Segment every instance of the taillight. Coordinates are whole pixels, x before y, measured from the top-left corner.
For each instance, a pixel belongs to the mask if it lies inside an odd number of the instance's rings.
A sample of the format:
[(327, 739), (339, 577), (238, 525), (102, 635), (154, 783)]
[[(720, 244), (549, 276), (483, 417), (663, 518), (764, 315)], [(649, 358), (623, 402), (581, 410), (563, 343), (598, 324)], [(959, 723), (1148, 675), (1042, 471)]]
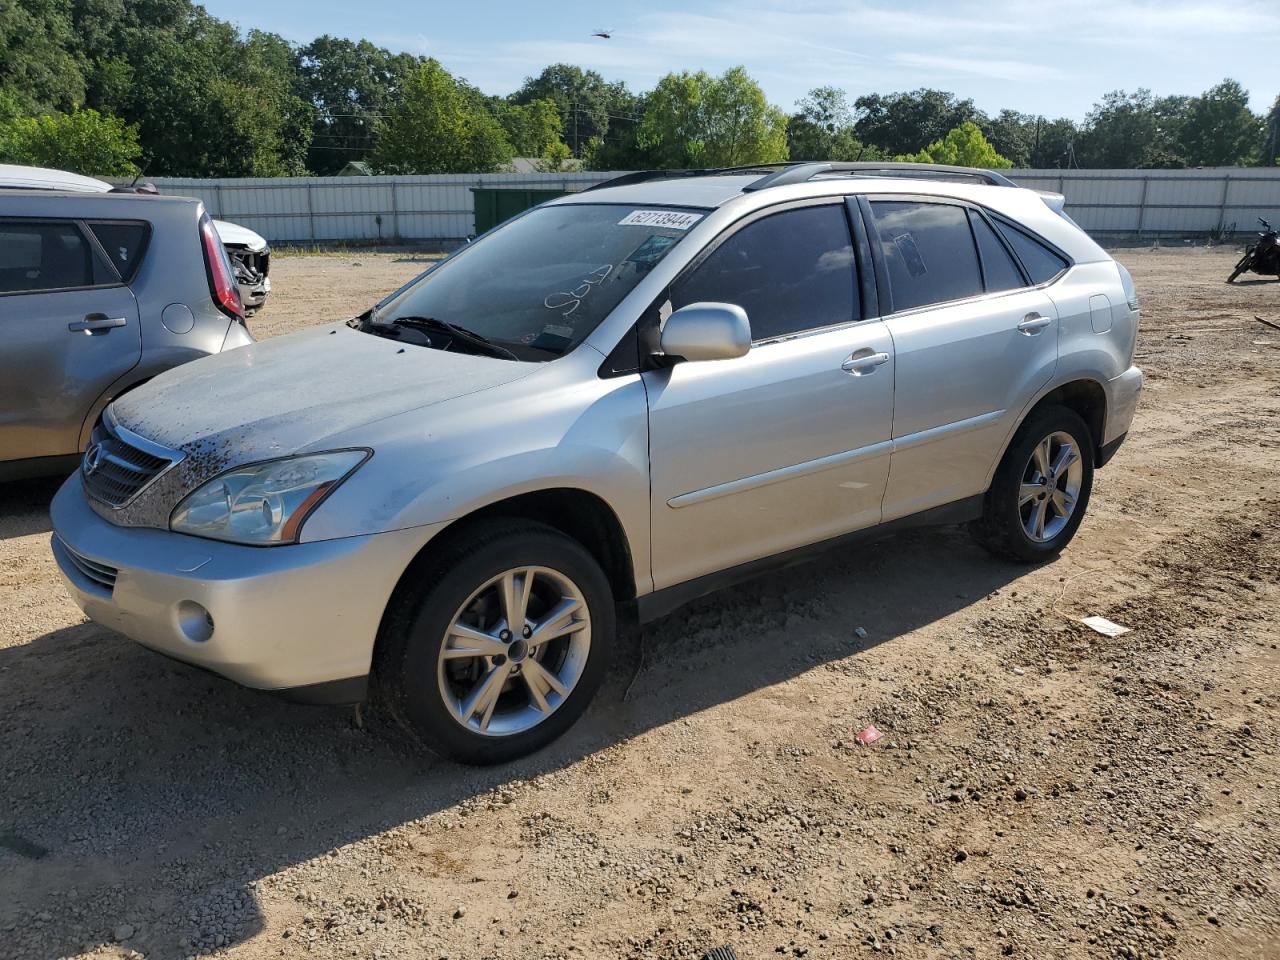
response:
[(241, 297), (225, 250), (212, 222), (206, 215), (201, 219), (200, 230), (208, 279), (213, 300), (220, 310), (235, 319), (243, 321), (244, 313)]

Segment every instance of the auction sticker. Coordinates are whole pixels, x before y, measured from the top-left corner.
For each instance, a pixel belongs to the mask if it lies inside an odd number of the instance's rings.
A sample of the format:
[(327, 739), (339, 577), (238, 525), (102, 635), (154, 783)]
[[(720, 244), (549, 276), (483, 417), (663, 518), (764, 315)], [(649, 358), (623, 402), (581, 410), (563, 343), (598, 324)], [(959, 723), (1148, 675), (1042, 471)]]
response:
[(702, 218), (701, 214), (662, 210), (635, 210), (619, 221), (619, 225), (638, 225), (679, 230), (686, 230)]

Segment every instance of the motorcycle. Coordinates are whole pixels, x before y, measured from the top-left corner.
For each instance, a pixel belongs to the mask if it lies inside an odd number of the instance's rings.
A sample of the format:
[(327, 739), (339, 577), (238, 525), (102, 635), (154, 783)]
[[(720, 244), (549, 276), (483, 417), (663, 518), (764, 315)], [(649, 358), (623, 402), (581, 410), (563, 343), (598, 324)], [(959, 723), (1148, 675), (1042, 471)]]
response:
[(1280, 235), (1264, 218), (1258, 218), (1265, 231), (1259, 234), (1259, 240), (1248, 247), (1246, 252), (1237, 264), (1228, 279), (1228, 283), (1234, 282), (1242, 273), (1250, 271), (1262, 275), (1280, 277)]

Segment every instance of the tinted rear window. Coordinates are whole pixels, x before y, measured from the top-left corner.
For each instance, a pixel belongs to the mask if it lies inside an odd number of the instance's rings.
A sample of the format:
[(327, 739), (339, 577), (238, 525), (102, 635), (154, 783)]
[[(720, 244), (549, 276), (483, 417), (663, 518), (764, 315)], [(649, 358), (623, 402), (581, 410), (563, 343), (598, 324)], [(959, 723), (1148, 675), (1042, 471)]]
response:
[(1003, 234), (1013, 248), (1034, 284), (1044, 283), (1054, 278), (1068, 266), (1067, 261), (1041, 242), (1019, 229), (1001, 220), (999, 226)]
[(96, 255), (91, 245), (73, 222), (0, 220), (0, 293), (40, 291), (87, 287), (115, 282), (115, 275)]
[(88, 224), (124, 282), (129, 282), (135, 274), (144, 253), (150, 229), (146, 223), (134, 221), (98, 221)]
[(984, 217), (975, 211), (970, 211), (970, 215), (981, 256), (987, 292), (996, 292), (1017, 289), (1026, 285), (1023, 275), (1006, 248)]
[(982, 275), (966, 209), (957, 205), (907, 201), (873, 201), (871, 205), (880, 249), (888, 268), (891, 287), (893, 310), (898, 311), (980, 295), (984, 289)]

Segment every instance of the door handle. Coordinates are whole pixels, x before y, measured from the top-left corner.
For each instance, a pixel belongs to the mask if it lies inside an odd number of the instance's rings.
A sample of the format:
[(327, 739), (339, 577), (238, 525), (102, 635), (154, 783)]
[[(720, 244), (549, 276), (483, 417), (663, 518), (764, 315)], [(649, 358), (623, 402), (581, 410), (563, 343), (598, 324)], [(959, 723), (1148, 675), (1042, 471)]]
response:
[(885, 352), (871, 352), (869, 347), (856, 352), (841, 363), (841, 370), (854, 376), (863, 376), (874, 373), (875, 369), (889, 360), (889, 354)]
[(1025, 335), (1030, 336), (1038, 335), (1047, 327), (1052, 323), (1052, 319), (1035, 313), (1027, 315), (1022, 321), (1017, 324), (1017, 330)]
[(91, 334), (99, 330), (108, 330), (112, 328), (125, 326), (128, 318), (122, 317), (111, 318), (101, 314), (90, 314), (80, 321), (73, 321), (68, 324), (68, 330), (74, 332), (83, 332), (87, 334)]

